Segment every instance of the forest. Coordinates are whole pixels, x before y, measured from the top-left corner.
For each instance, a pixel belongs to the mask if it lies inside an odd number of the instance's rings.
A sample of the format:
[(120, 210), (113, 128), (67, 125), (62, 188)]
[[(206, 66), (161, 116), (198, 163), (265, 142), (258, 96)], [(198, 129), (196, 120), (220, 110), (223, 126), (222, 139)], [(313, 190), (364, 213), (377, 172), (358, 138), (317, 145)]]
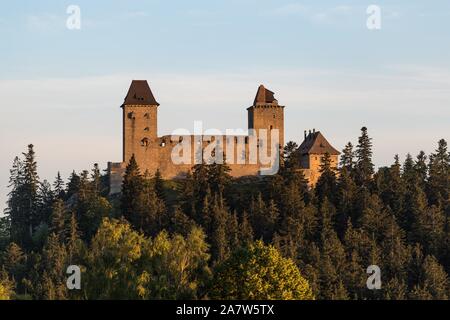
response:
[[(367, 128), (363, 127), (356, 142), (347, 144), (342, 152), (338, 168), (332, 168), (329, 155), (322, 157), (321, 175), (315, 187), (309, 188), (299, 164), (298, 145), (292, 141), (285, 145), (279, 172), (273, 176), (232, 178), (226, 165), (195, 165), (185, 179), (164, 181), (159, 172), (142, 172), (133, 156), (128, 163), (120, 194), (109, 196), (108, 177), (96, 163), (91, 170), (72, 173), (66, 182), (57, 172), (54, 182), (40, 181), (33, 144), (12, 162), (7, 207), (0, 221), (0, 299), (45, 299), (54, 300), (77, 299), (281, 299), (307, 300), (402, 299), (450, 299), (450, 156), (445, 139), (440, 140), (432, 153), (407, 154), (401, 163), (398, 155), (394, 155), (392, 165), (376, 169), (373, 160), (373, 146)], [(381, 271), (381, 288), (373, 291), (367, 288), (367, 266), (378, 265)], [(81, 289), (67, 289), (67, 269), (71, 264), (81, 268)]]

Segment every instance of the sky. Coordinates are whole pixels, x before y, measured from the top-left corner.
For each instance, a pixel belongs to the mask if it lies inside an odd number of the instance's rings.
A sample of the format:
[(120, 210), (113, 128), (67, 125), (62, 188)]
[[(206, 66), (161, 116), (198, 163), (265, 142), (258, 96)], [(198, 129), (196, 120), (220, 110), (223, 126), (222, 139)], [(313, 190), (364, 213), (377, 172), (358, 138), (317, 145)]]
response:
[[(258, 85), (263, 83), (285, 107), (285, 139), (301, 143), (304, 129), (318, 129), (339, 150), (349, 141), (356, 143), (360, 128), (367, 125), (374, 144), (374, 161), (377, 166), (389, 165), (397, 152), (403, 160), (406, 153), (433, 152), (440, 138), (450, 140), (450, 2), (446, 0), (422, 1), (417, 0), (363, 1), (208, 0), (174, 1), (115, 0), (81, 1), (19, 0), (0, 3), (0, 213), (7, 198), (9, 171), (14, 157), (25, 151), (29, 142), (35, 145), (40, 178), (52, 181), (59, 170), (65, 180), (72, 170), (90, 169), (95, 162), (105, 169), (108, 161), (121, 161), (122, 139), (120, 107), (132, 79), (147, 79), (160, 106), (158, 117), (159, 135), (169, 134), (176, 128), (193, 129), (194, 120), (202, 120), (205, 128), (247, 128), (246, 108), (252, 104)], [(380, 7), (381, 29), (369, 30), (367, 9), (371, 4)], [(80, 8), (80, 29), (67, 29), (68, 8), (71, 4)]]

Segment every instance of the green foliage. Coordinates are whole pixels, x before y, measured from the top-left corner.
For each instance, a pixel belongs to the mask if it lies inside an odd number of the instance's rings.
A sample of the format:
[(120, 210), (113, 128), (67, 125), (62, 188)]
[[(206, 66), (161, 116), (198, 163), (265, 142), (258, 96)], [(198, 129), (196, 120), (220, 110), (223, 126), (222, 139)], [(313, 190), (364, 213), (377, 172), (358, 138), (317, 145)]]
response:
[(12, 282), (8, 279), (7, 274), (4, 273), (6, 272), (0, 272), (0, 300), (9, 300), (13, 298), (14, 296), (13, 286)]
[[(205, 298), (294, 299), (445, 299), (449, 297), (450, 248), (449, 155), (446, 142), (440, 139), (436, 151), (430, 155), (420, 152), (415, 159), (409, 153), (402, 165), (397, 155), (392, 165), (375, 170), (372, 161), (372, 143), (364, 127), (354, 152), (351, 142), (344, 147), (339, 169), (332, 169), (330, 155), (324, 155), (321, 167), (321, 176), (315, 188), (309, 188), (300, 167), (297, 144), (291, 142), (285, 147), (279, 173), (273, 176), (232, 178), (226, 165), (196, 165), (184, 180), (163, 181), (158, 170), (152, 178), (149, 172), (141, 173), (133, 156), (128, 164), (120, 196), (107, 196), (106, 179), (96, 164), (91, 171), (73, 172), (67, 184), (57, 175), (54, 185), (39, 180), (33, 147), (13, 161), (6, 216), (0, 219), (0, 297), (16, 299), (201, 299)], [(82, 290), (66, 290), (67, 265), (80, 265), (82, 272)], [(366, 268), (374, 263), (382, 270), (382, 290), (368, 290)]]
[(272, 246), (265, 246), (260, 240), (244, 248), (239, 249), (234, 252), (231, 257), (218, 266), (215, 273), (210, 294), (210, 298), (221, 299), (257, 299), (262, 300), (266, 299), (301, 300), (305, 300), (314, 299), (310, 288), (307, 281), (302, 277), (299, 270), (295, 265), (293, 261), (282, 257), (280, 253)]
[(153, 239), (147, 237), (131, 228), (130, 224), (125, 221), (105, 218), (93, 240), (88, 252), (84, 277), (86, 278), (85, 296), (90, 299), (178, 299), (182, 298), (189, 299), (198, 298), (202, 293), (204, 282), (208, 280), (209, 275), (208, 260), (208, 246), (205, 241), (205, 236), (199, 228), (193, 228), (186, 237), (179, 235), (170, 236), (164, 230)]

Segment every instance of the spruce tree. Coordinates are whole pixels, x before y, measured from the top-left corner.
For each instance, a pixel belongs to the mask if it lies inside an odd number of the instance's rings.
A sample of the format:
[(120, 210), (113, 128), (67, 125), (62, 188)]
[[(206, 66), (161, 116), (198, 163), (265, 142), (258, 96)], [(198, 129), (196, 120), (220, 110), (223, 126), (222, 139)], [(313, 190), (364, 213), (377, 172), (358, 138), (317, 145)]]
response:
[(427, 181), (428, 175), (427, 157), (425, 153), (421, 150), (420, 152), (417, 156), (414, 166), (414, 168), (418, 176), (419, 184), (420, 187), (424, 190), (425, 190), (425, 186)]
[(360, 186), (370, 187), (372, 179), (374, 172), (374, 166), (372, 162), (372, 139), (368, 135), (367, 128), (362, 126), (361, 131), (361, 135), (358, 140), (358, 144), (356, 150), (355, 179), (356, 183)]
[(315, 190), (317, 197), (320, 203), (324, 198), (328, 198), (332, 203), (336, 204), (337, 190), (337, 182), (335, 170), (331, 166), (331, 161), (330, 154), (326, 153), (322, 158), (322, 159), (319, 171), (320, 172), (320, 176), (317, 182)]
[(125, 174), (123, 180), (122, 186), (121, 205), (121, 210), (123, 215), (128, 221), (132, 221), (134, 215), (137, 210), (139, 204), (137, 200), (138, 195), (140, 194), (142, 190), (144, 185), (144, 181), (134, 155), (130, 159), (130, 160), (126, 168)]
[(241, 219), (240, 226), (239, 231), (240, 229), (239, 236), (241, 244), (241, 245), (245, 245), (253, 241), (254, 239), (254, 235), (253, 231), (248, 215), (246, 211), (244, 211)]
[(57, 198), (64, 199), (65, 197), (65, 184), (63, 180), (59, 171), (58, 170), (57, 175), (53, 184), (53, 187), (54, 193)]
[(68, 218), (66, 209), (64, 201), (58, 198), (53, 205), (53, 209), (51, 215), (50, 232), (54, 233), (57, 237), (59, 241), (63, 243), (66, 237), (66, 225)]
[(80, 186), (80, 178), (78, 174), (77, 174), (74, 170), (69, 178), (69, 181), (67, 185), (66, 198), (69, 199), (75, 194), (77, 194), (79, 190)]
[(37, 164), (35, 158), (35, 153), (33, 149), (33, 145), (29, 144), (27, 153), (23, 153), (24, 159), (22, 162), (17, 157), (14, 161), (10, 179), (10, 186), (11, 190), (9, 194), (8, 207), (6, 211), (11, 220), (11, 232), (12, 240), (18, 244), (26, 250), (31, 249), (33, 233), (42, 220), (39, 208), (39, 179), (37, 173)]
[(155, 174), (154, 181), (155, 190), (158, 197), (160, 199), (164, 201), (165, 201), (164, 182), (162, 178), (161, 172), (160, 172), (159, 168), (158, 168)]
[(438, 143), (438, 148), (435, 153), (430, 156), (428, 189), (427, 191), (430, 203), (440, 206), (444, 208), (449, 205), (450, 183), (450, 154), (447, 149), (447, 142), (442, 138)]
[(340, 168), (344, 168), (349, 172), (351, 172), (354, 166), (354, 161), (355, 155), (353, 150), (353, 146), (351, 142), (349, 142), (344, 146), (346, 147), (342, 150), (342, 154), (340, 158)]

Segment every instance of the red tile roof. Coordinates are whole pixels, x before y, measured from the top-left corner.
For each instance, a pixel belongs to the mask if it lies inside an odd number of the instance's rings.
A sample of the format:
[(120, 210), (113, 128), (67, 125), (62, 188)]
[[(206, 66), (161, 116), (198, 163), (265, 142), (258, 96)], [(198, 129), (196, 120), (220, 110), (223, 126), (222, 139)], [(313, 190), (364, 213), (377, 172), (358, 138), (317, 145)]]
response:
[(127, 95), (124, 100), (124, 105), (155, 105), (159, 106), (159, 103), (155, 99), (149, 86), (147, 80), (133, 80), (128, 91)]
[(274, 97), (274, 92), (271, 91), (267, 89), (262, 85), (260, 85), (258, 89), (257, 93), (255, 97), (253, 105), (255, 106), (259, 104), (260, 105), (275, 103), (277, 103), (277, 101)]
[(302, 143), (299, 148), (300, 154), (323, 154), (328, 153), (331, 155), (338, 155), (341, 153), (333, 147), (331, 145), (320, 132), (321, 131), (317, 131), (309, 134)]

